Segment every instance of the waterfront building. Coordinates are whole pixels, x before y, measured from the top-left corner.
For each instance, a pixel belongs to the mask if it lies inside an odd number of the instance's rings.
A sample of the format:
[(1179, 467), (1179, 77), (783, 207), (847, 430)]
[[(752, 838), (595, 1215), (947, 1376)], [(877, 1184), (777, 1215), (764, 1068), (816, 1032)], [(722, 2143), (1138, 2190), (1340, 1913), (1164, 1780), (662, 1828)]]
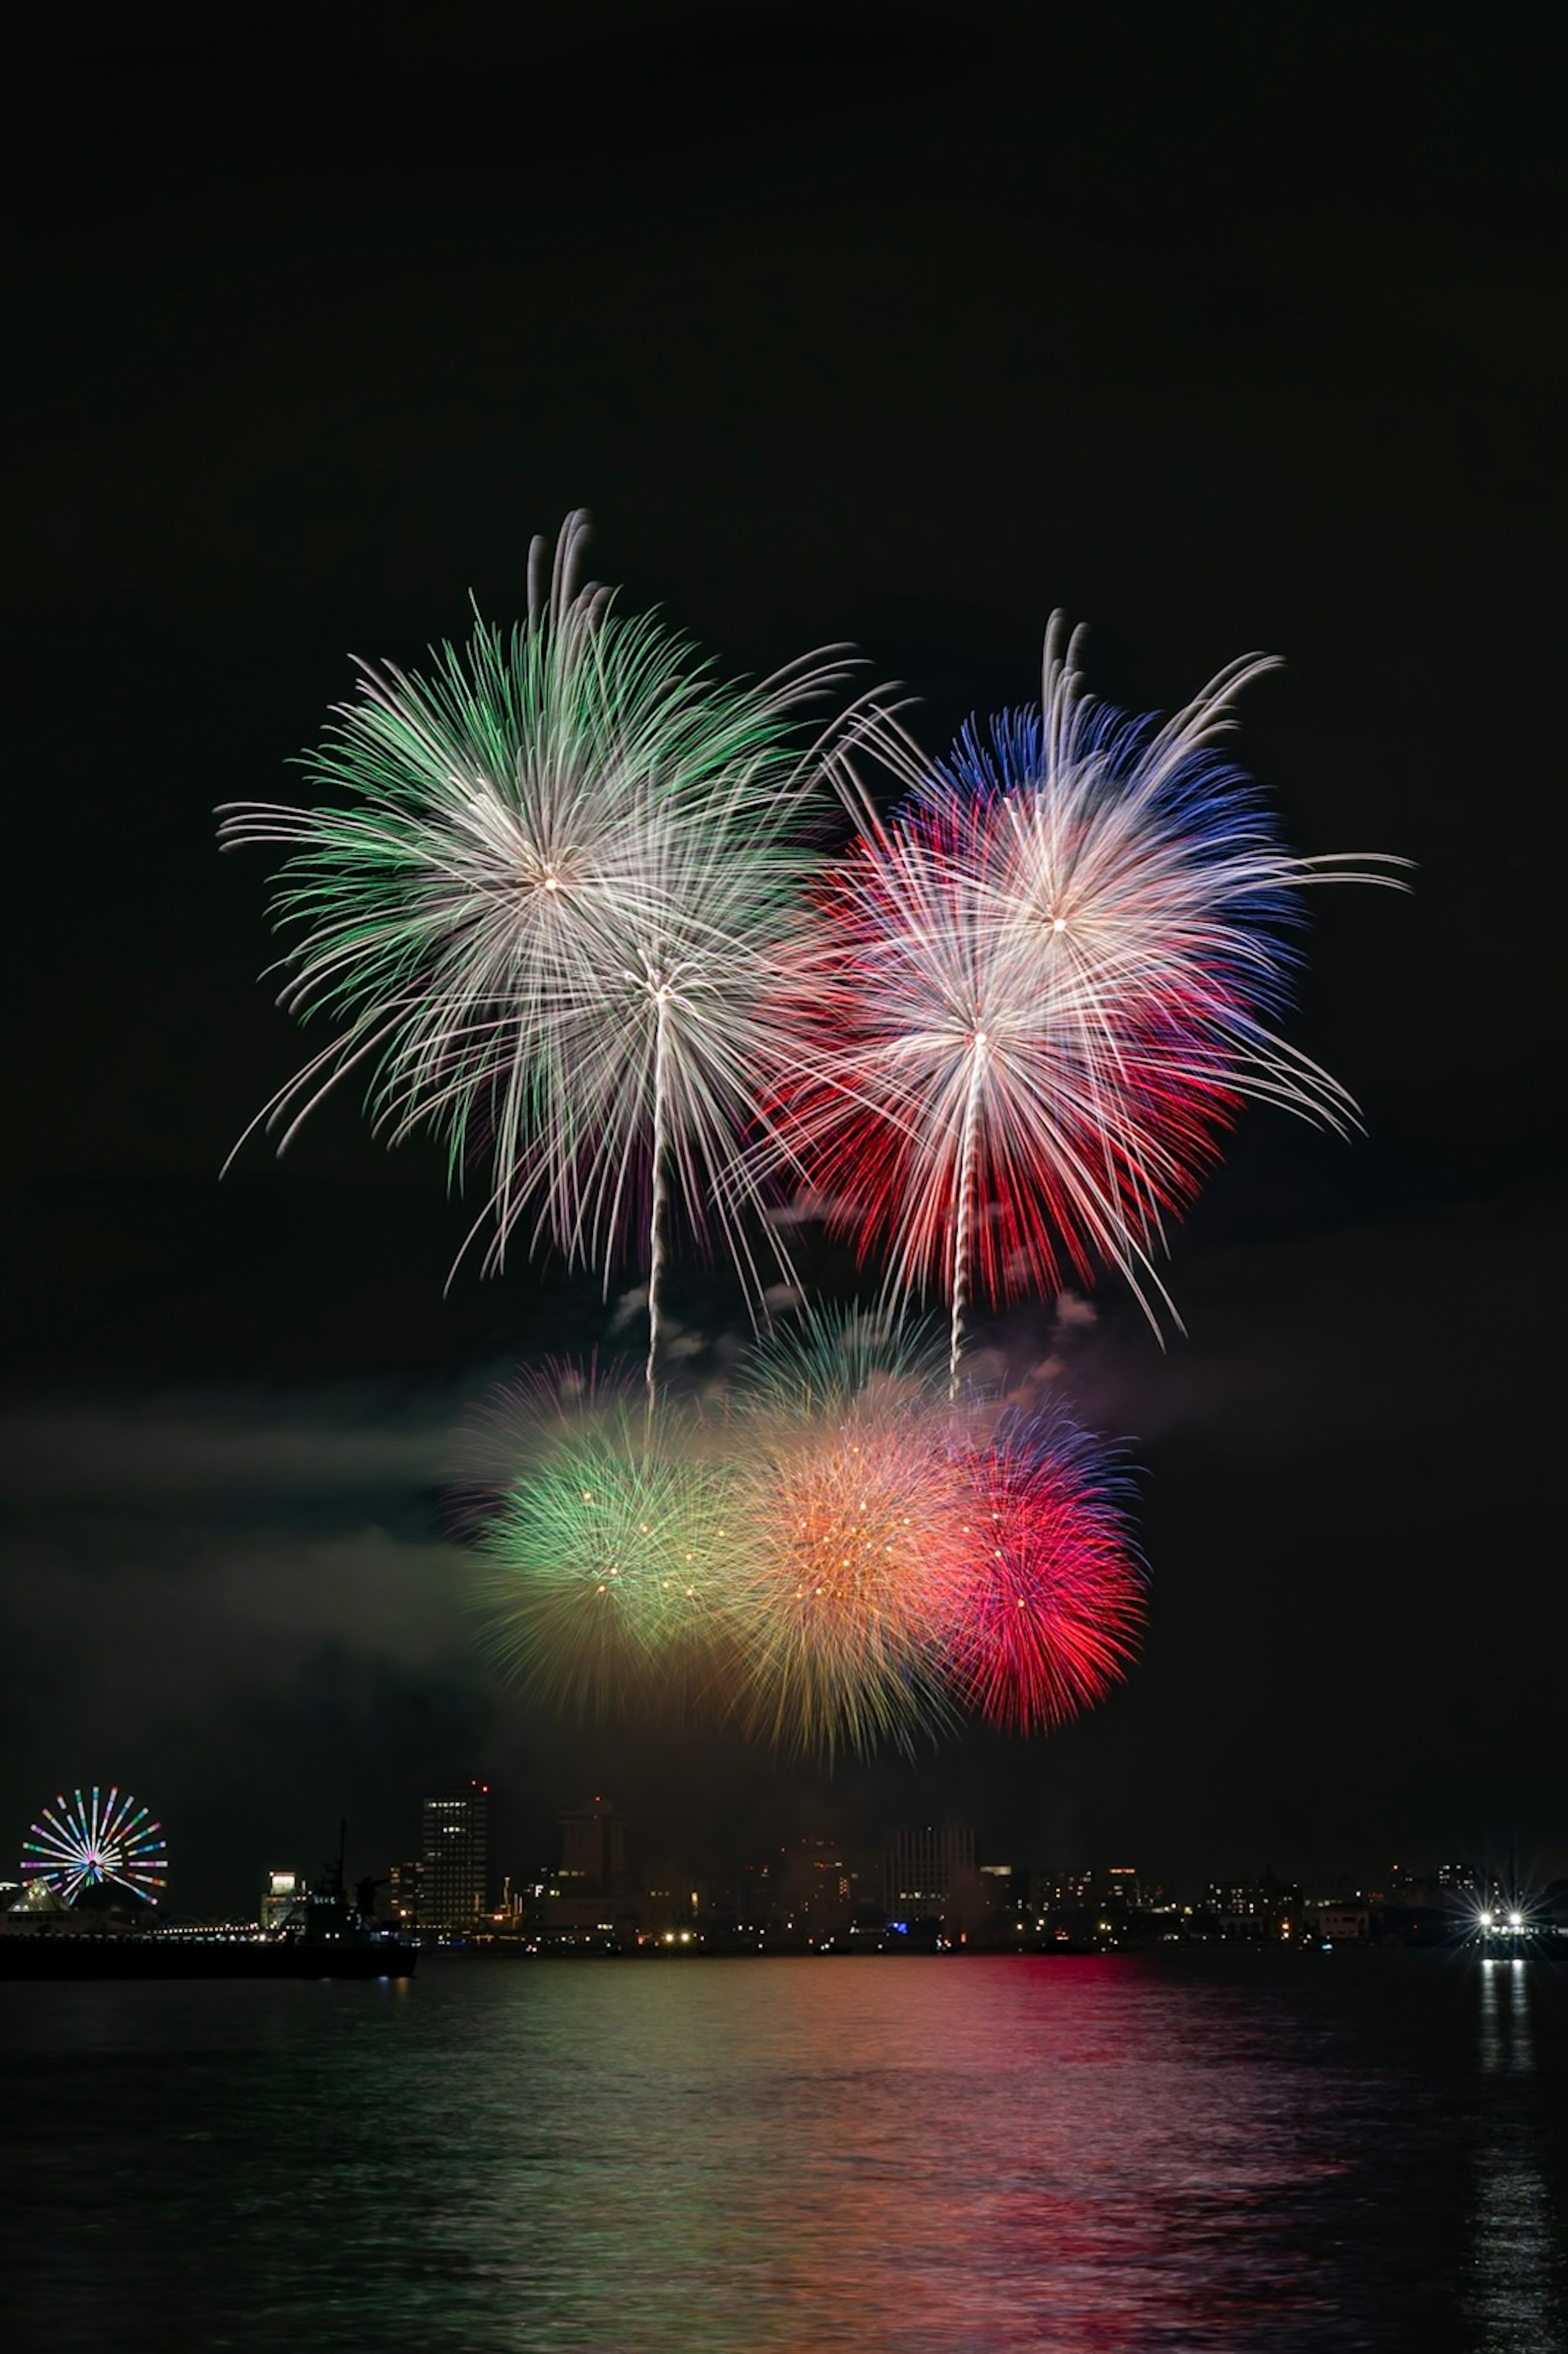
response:
[(474, 1780), (448, 1795), (425, 1799), (422, 1810), (422, 1866), (418, 1884), (418, 1919), (421, 1931), (439, 1935), (462, 1935), (475, 1926), (488, 1912), (490, 1787)]
[(820, 1837), (807, 1837), (782, 1843), (758, 1877), (765, 1883), (758, 1911), (772, 1926), (790, 1932), (811, 1935), (834, 1934), (847, 1930), (855, 1917), (860, 1875), (855, 1861), (842, 1842)]
[(564, 1815), (560, 1819), (562, 1853), (558, 1880), (565, 1893), (594, 1895), (624, 1893), (627, 1886), (626, 1821), (611, 1803), (597, 1796), (589, 1803)]
[(561, 1860), (558, 1869), (528, 1909), (531, 1922), (546, 1934), (595, 1944), (608, 1937), (635, 1937), (638, 1915), (627, 1862), (627, 1822), (610, 1802), (599, 1796), (560, 1818)]
[(975, 1868), (973, 1831), (958, 1825), (928, 1826), (895, 1833), (886, 1845), (884, 1859), (884, 1902), (889, 1923), (939, 1923), (945, 1930), (963, 1934), (984, 1920), (992, 1909), (992, 1889)]
[(692, 1931), (708, 1914), (701, 1889), (691, 1884), (690, 1875), (662, 1873), (658, 1882), (642, 1890), (635, 1911), (639, 1928), (649, 1935), (680, 1935)]
[(273, 1870), (269, 1873), (267, 1888), (261, 1899), (260, 1910), (260, 1925), (263, 1930), (271, 1931), (280, 1928), (295, 1907), (303, 1901), (308, 1893), (304, 1875), (295, 1871)]
[(1090, 1909), (1094, 1901), (1094, 1873), (1088, 1870), (1068, 1871), (1048, 1868), (1030, 1874), (1031, 1898), (1042, 1914), (1075, 1914)]
[(1198, 1917), (1209, 1925), (1208, 1933), (1233, 1941), (1266, 1940), (1299, 1935), (1305, 1907), (1302, 1889), (1297, 1884), (1282, 1882), (1267, 1865), (1262, 1872), (1209, 1883)]
[(1319, 1904), (1311, 1915), (1319, 1939), (1328, 1944), (1363, 1943), (1370, 1938), (1372, 1915), (1368, 1905), (1352, 1902), (1334, 1902)]
[(390, 1913), (398, 1928), (408, 1934), (419, 1926), (421, 1885), (423, 1872), (423, 1859), (416, 1858), (392, 1862), (388, 1872), (388, 1902)]
[(63, 1922), (69, 1921), (73, 1908), (45, 1875), (39, 1874), (25, 1884), (10, 1882), (0, 1884), (0, 1933), (9, 1930), (27, 1931), (36, 1928), (41, 1919)]

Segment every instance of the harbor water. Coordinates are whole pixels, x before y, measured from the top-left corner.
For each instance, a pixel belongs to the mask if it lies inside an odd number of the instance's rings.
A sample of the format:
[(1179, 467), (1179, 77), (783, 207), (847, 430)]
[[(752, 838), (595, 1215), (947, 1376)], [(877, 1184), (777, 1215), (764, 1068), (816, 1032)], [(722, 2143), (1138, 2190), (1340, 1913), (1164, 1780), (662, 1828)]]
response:
[(509, 2354), (511, 2349), (1463, 2349), (1542, 2354), (1568, 2346), (1568, 1968), (1552, 1960), (1354, 1951), (1301, 1954), (1203, 1949), (1153, 1956), (543, 1961), (427, 1954), (413, 1983), (39, 1984), (0, 1987), (5, 2341), (12, 2349), (364, 2349)]

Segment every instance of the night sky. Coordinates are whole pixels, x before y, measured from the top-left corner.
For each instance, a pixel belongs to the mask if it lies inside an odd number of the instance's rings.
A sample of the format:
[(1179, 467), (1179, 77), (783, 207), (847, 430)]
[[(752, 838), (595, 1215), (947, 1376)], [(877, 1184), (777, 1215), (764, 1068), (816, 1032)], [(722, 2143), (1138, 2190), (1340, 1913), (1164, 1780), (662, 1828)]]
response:
[[(553, 1814), (594, 1788), (620, 1797), (655, 1850), (695, 1859), (798, 1828), (863, 1837), (947, 1809), (1014, 1860), (1360, 1873), (1456, 1853), (1568, 1868), (1560, 1455), (1559, 633), (1561, 338), (1545, 78), (1503, 44), (1446, 47), (1438, 18), (1249, 7), (582, 5), (568, 8), (302, 11), (81, 8), (12, 51), (6, 617), (9, 1359), (0, 1461), (0, 1868), (61, 1781), (128, 1780), (169, 1826), (177, 1906), (246, 1902), (263, 1865), (316, 1861), (345, 1809), (362, 1870), (411, 1846), (418, 1796), (449, 1775), (488, 1772), (501, 1794), (503, 1869), (547, 1856)], [(969, 710), (1029, 697), (1052, 605), (1092, 623), (1091, 684), (1120, 703), (1169, 708), (1250, 647), (1288, 663), (1247, 696), (1240, 747), (1303, 853), (1384, 849), (1417, 861), (1416, 895), (1323, 894), (1292, 1037), (1354, 1089), (1370, 1134), (1347, 1145), (1253, 1111), (1174, 1247), (1169, 1278), (1189, 1330), (1163, 1353), (1114, 1281), (1082, 1312), (1018, 1314), (991, 1336), (1015, 1360), (1054, 1352), (1086, 1414), (1135, 1438), (1153, 1602), (1144, 1659), (1109, 1705), (1047, 1744), (973, 1736), (922, 1764), (818, 1773), (688, 1736), (583, 1734), (531, 1712), (482, 1668), (441, 1500), (462, 1413), (520, 1361), (604, 1332), (596, 1288), (526, 1265), (441, 1288), (467, 1225), (429, 1147), (385, 1154), (345, 1097), (279, 1166), (254, 1145), (221, 1184), (223, 1156), (302, 1052), (265, 984), (267, 860), (215, 851), (214, 804), (304, 794), (289, 764), (350, 684), (350, 652), (417, 663), (429, 642), (519, 609), (528, 539), (580, 503), (594, 514), (593, 568), (748, 673), (840, 637), (921, 696), (916, 728), (935, 748)], [(739, 1305), (693, 1269), (676, 1310), (720, 1358)]]

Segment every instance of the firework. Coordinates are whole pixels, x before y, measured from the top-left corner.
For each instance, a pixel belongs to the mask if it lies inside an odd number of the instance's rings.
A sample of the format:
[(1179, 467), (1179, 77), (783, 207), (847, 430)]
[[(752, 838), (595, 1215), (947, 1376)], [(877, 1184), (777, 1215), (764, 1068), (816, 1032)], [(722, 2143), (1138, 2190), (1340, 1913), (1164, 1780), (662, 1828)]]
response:
[(1123, 1482), (1112, 1454), (1053, 1407), (1025, 1413), (973, 1393), (955, 1405), (945, 1394), (946, 1347), (938, 1328), (906, 1316), (817, 1310), (760, 1342), (726, 1411), (647, 1405), (567, 1368), (504, 1391), (470, 1435), (471, 1511), (493, 1654), (539, 1699), (586, 1716), (663, 1702), (727, 1717), (771, 1745), (827, 1757), (889, 1744), (907, 1751), (955, 1726), (964, 1710), (1019, 1733), (1045, 1732), (1098, 1699), (1129, 1660), (1141, 1615), (1141, 1571), (1122, 1522)]
[(927, 762), (887, 714), (868, 716), (859, 737), (906, 791), (895, 814), (884, 821), (846, 769), (843, 786), (863, 832), (821, 896), (820, 933), (793, 951), (779, 1002), (800, 1042), (779, 1116), (795, 1164), (863, 1250), (891, 1246), (890, 1280), (902, 1288), (939, 1281), (950, 1303), (949, 1385), (956, 1394), (964, 1324), (977, 1291), (1001, 1299), (1049, 1290), (1107, 1262), (1121, 1270), (1152, 1319), (1168, 1300), (1154, 1268), (1167, 1214), (1184, 1208), (1243, 1098), (1264, 1098), (1343, 1131), (1358, 1120), (1347, 1091), (1267, 1027), (1287, 995), (1299, 891), (1312, 882), (1394, 879), (1363, 858), (1298, 859), (1283, 849), (1254, 786), (1213, 752), (1240, 688), (1271, 664), (1257, 656), (1232, 664), (1170, 722), (1127, 718), (1083, 697), (1076, 660), (1056, 616), (1046, 639), (1042, 705), (964, 731), (946, 762)]
[(1125, 1485), (1107, 1450), (1058, 1409), (1004, 1413), (991, 1443), (969, 1458), (975, 1546), (953, 1591), (951, 1610), (943, 1630), (943, 1653), (955, 1693), (962, 1706), (1003, 1727), (1024, 1734), (1048, 1731), (1098, 1701), (1130, 1662), (1143, 1614), (1143, 1575), (1126, 1528), (1122, 1506)]
[(939, 1332), (931, 1320), (885, 1305), (872, 1310), (853, 1303), (808, 1307), (792, 1321), (776, 1324), (758, 1338), (748, 1353), (738, 1392), (743, 1409), (765, 1419), (842, 1419), (879, 1407), (929, 1403), (943, 1362)]
[(875, 1326), (829, 1312), (765, 1344), (736, 1415), (735, 1442), (748, 1545), (730, 1562), (724, 1605), (736, 1630), (740, 1672), (731, 1704), (748, 1731), (780, 1746), (832, 1756), (842, 1747), (868, 1753), (885, 1739), (907, 1750), (952, 1721), (942, 1681), (938, 1639), (968, 1561), (967, 1487), (950, 1442), (950, 1416), (932, 1399), (930, 1335), (904, 1321)]
[(542, 544), (532, 551), (527, 622), (507, 635), (477, 619), (466, 649), (441, 648), (430, 677), (365, 665), (357, 701), (342, 706), (309, 774), (348, 805), (305, 810), (242, 804), (225, 816), (221, 842), (290, 845), (272, 913), (298, 933), (286, 955), (285, 1008), (331, 1021), (334, 1036), (259, 1117), (284, 1147), (337, 1080), (360, 1072), (376, 1126), (394, 1144), (424, 1125), (443, 1139), (454, 1182), (471, 1161), (488, 1164), (486, 1268), (499, 1267), (516, 1227), (604, 1273), (629, 1250), (648, 1267), (652, 1386), (673, 1204), (758, 1288), (749, 1234), (764, 1186), (736, 1144), (752, 1121), (753, 1072), (779, 1055), (769, 984), (810, 862), (801, 824), (822, 763), (799, 742), (800, 713), (846, 675), (837, 658), (811, 658), (752, 686), (722, 684), (657, 620), (619, 618), (604, 590), (579, 580), (586, 517), (564, 526), (547, 585)]
[(656, 1416), (623, 1393), (581, 1384), (540, 1383), (525, 1399), (510, 1398), (508, 1411), (531, 1404), (535, 1419), (529, 1460), (482, 1521), (480, 1543), (490, 1649), (503, 1668), (539, 1696), (588, 1716), (684, 1694), (705, 1679), (717, 1589), (728, 1575), (739, 1537), (732, 1480), (706, 1455), (693, 1420), (667, 1405)]

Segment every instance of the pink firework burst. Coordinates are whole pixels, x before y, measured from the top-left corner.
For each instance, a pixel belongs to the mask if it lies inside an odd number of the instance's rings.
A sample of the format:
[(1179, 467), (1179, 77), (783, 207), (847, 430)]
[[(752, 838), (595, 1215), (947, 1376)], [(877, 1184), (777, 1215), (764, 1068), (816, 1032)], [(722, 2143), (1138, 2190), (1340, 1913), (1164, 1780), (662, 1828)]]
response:
[(959, 1703), (993, 1723), (1024, 1734), (1049, 1731), (1098, 1702), (1131, 1662), (1144, 1614), (1144, 1578), (1125, 1525), (1120, 1501), (1125, 1483), (1100, 1444), (1058, 1411), (1049, 1410), (1006, 1417), (991, 1446), (969, 1459), (975, 1538), (944, 1634), (943, 1650)]

